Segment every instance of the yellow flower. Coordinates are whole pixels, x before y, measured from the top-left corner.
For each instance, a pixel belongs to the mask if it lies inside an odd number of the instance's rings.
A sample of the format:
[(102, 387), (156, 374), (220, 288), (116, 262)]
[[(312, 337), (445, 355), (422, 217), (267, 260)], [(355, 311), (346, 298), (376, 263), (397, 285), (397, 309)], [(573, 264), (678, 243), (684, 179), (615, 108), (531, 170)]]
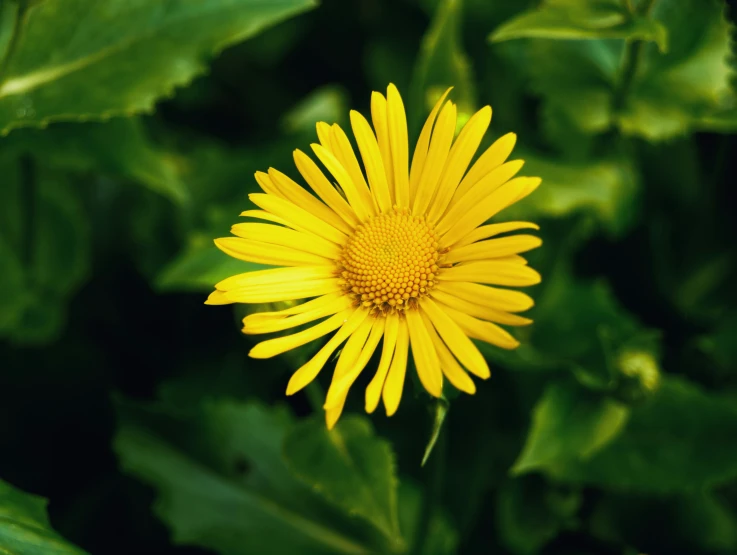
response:
[(300, 332), (260, 342), (249, 353), (254, 358), (270, 358), (336, 331), (316, 355), (293, 374), (286, 390), (290, 396), (313, 381), (336, 349), (345, 342), (337, 362), (324, 407), (328, 428), (334, 426), (342, 411), (349, 389), (382, 343), (380, 361), (365, 394), (365, 411), (373, 413), (382, 397), (388, 416), (396, 413), (402, 394), (410, 348), (422, 386), (434, 397), (441, 396), (444, 377), (459, 390), (473, 395), (476, 386), (466, 371), (484, 380), (491, 375), (485, 359), (470, 338), (479, 339), (505, 349), (514, 349), (519, 343), (497, 324), (516, 326), (532, 323), (515, 313), (529, 309), (534, 303), (526, 293), (492, 286), (530, 286), (541, 280), (520, 254), (542, 244), (539, 238), (529, 235), (496, 236), (520, 229), (539, 229), (528, 222), (483, 223), (536, 189), (542, 180), (536, 177), (514, 177), (524, 163), (520, 160), (506, 162), (516, 141), (512, 132), (496, 140), (466, 172), (490, 123), (492, 110), (487, 106), (475, 113), (456, 137), (456, 105), (445, 99), (450, 89), (437, 102), (422, 129), (410, 165), (405, 110), (396, 86), (389, 85), (386, 97), (374, 91), (371, 100), (372, 127), (360, 113), (352, 110), (350, 119), (362, 166), (345, 132), (336, 124), (317, 123), (318, 143), (311, 148), (332, 177), (327, 176), (310, 157), (297, 149), (294, 153), (295, 164), (314, 195), (276, 169), (255, 174), (263, 193), (249, 195), (260, 210), (247, 210), (240, 215), (267, 223), (235, 223), (232, 237), (217, 239), (214, 243), (227, 254), (241, 260), (284, 267), (235, 275), (217, 284), (207, 304), (264, 303), (312, 298), (280, 311), (251, 314), (244, 319), (244, 334), (277, 332), (321, 320)]

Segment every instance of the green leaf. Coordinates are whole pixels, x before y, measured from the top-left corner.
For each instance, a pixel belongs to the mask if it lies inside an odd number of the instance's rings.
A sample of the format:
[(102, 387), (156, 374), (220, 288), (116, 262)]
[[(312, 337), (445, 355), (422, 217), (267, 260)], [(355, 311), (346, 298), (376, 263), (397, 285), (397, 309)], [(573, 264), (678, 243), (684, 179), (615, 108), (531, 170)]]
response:
[(91, 254), (91, 234), (88, 219), (78, 193), (68, 181), (56, 174), (47, 173), (42, 171), (39, 175), (40, 184), (36, 201), (35, 228), (32, 238), (33, 257), (29, 271), (35, 286), (58, 296), (65, 296), (74, 291), (85, 278), (89, 270)]
[(693, 491), (727, 482), (737, 476), (737, 408), (733, 401), (708, 394), (693, 384), (671, 377), (663, 380), (662, 386), (649, 402), (633, 409), (626, 426), (615, 439), (586, 460), (571, 461), (552, 470), (555, 477), (563, 480), (609, 488), (658, 493)]
[(87, 214), (82, 204), (81, 193), (64, 175), (36, 164), (32, 158), (26, 156), (16, 159), (9, 156), (0, 165), (4, 179), (0, 192), (0, 258), (3, 270), (2, 283), (0, 328), (17, 344), (37, 344), (51, 341), (60, 333), (65, 319), (67, 299), (74, 293), (88, 275), (91, 255), (91, 236)]
[(642, 70), (633, 83), (632, 91), (617, 124), (624, 133), (642, 136), (650, 140), (664, 139), (687, 132), (691, 128), (704, 126), (698, 121), (704, 116), (725, 108), (732, 99), (730, 81), (733, 71), (729, 63), (731, 52), (730, 25), (726, 20), (724, 3), (717, 0), (660, 0), (654, 4), (653, 17), (659, 19), (668, 30), (671, 41), (668, 54), (661, 55), (652, 48), (646, 48)]
[(85, 552), (69, 543), (51, 528), (46, 512), (47, 501), (42, 498), (22, 492), (0, 479), (0, 549), (3, 554), (12, 555), (84, 555)]
[[(737, 108), (731, 107), (720, 111), (716, 111), (712, 113), (707, 113), (697, 120), (695, 126), (699, 130), (703, 130), (724, 133), (733, 133), (737, 132)], [(737, 100), (733, 99), (726, 104), (736, 104)]]
[(534, 175), (543, 177), (542, 186), (518, 205), (513, 205), (505, 213), (511, 219), (518, 217), (534, 220), (535, 217), (548, 217), (557, 218), (579, 214), (592, 214), (611, 235), (620, 236), (636, 221), (639, 201), (639, 179), (628, 159), (614, 158), (577, 162), (548, 158), (523, 151), (518, 154), (525, 160), (524, 171), (526, 175)]
[[(546, 118), (555, 122), (558, 128), (570, 127), (571, 133), (598, 134), (617, 127), (625, 134), (639, 136), (654, 141), (682, 135), (693, 129), (706, 127), (712, 114), (725, 112), (733, 107), (733, 96), (728, 85), (732, 71), (728, 62), (730, 54), (730, 27), (724, 16), (724, 4), (715, 0), (658, 0), (651, 15), (667, 30), (669, 39), (668, 52), (663, 54), (654, 43), (627, 46), (632, 56), (624, 56), (625, 42), (611, 39), (561, 40), (530, 39), (519, 43), (501, 44), (497, 47), (511, 67), (527, 76), (534, 92), (543, 98)], [(632, 82), (624, 90), (622, 86), (627, 59), (632, 60)], [(614, 98), (622, 93), (621, 107)]]
[(655, 41), (663, 52), (667, 49), (667, 31), (659, 22), (632, 14), (625, 8), (625, 3), (619, 0), (547, 0), (537, 8), (522, 13), (503, 24), (488, 37), (493, 43), (512, 39), (525, 38), (564, 39), (589, 39), (604, 38)]
[(737, 314), (733, 313), (725, 318), (711, 333), (702, 337), (697, 340), (699, 348), (711, 356), (714, 361), (723, 369), (728, 372), (734, 373), (737, 368), (737, 344), (734, 340), (737, 335)]
[(546, 484), (540, 477), (530, 476), (506, 481), (496, 498), (497, 506), (496, 516), (498, 533), (503, 544), (513, 553), (523, 555), (536, 553), (564, 529), (575, 527), (575, 516), (581, 505), (582, 497), (578, 491), (569, 491)]
[(7, 330), (20, 318), (27, 303), (25, 278), (23, 266), (13, 249), (11, 249), (4, 237), (0, 234), (0, 267), (2, 271), (0, 275), (0, 332)]
[(314, 90), (282, 117), (282, 127), (286, 133), (315, 133), (315, 124), (321, 120), (330, 124), (343, 122), (348, 114), (346, 92), (338, 86), (328, 85)]
[[(624, 373), (619, 363), (622, 353), (641, 352), (657, 361), (659, 336), (641, 326), (633, 315), (622, 307), (606, 282), (575, 279), (569, 266), (575, 245), (557, 246), (550, 243), (545, 255), (553, 261), (553, 266), (544, 276), (543, 289), (536, 297), (536, 306), (530, 315), (535, 321), (534, 325), (516, 332), (523, 344), (516, 350), (505, 353), (480, 345), (484, 353), (510, 367), (526, 370), (545, 371), (570, 370), (582, 385), (600, 391), (614, 393), (625, 384)], [(568, 239), (567, 242), (574, 243), (579, 239)]]
[[(160, 413), (143, 413), (125, 405), (120, 408), (120, 426), (114, 445), (123, 469), (156, 488), (160, 492), (155, 508), (158, 515), (172, 530), (172, 540), (178, 544), (196, 545), (230, 555), (261, 553), (294, 553), (317, 554), (329, 553), (364, 554), (372, 551), (358, 539), (338, 529), (341, 520), (327, 517), (325, 512), (295, 480), (285, 465), (281, 454), (282, 442), (290, 427), (291, 418), (282, 410), (269, 410), (257, 404), (226, 401), (211, 401), (190, 420), (175, 420), (165, 426), (157, 422), (165, 416)], [(186, 443), (165, 439), (163, 430), (168, 430), (167, 437), (181, 437)]]
[(20, 8), (16, 18), (14, 37), (6, 51), (0, 82), (0, 132), (4, 134), (17, 127), (43, 125), (51, 121), (99, 118), (151, 111), (158, 97), (171, 96), (176, 87), (185, 85), (206, 69), (203, 60), (230, 45), (255, 35), (268, 26), (315, 6), (314, 0), (214, 0), (206, 3), (193, 0), (107, 0), (90, 3), (85, 0), (47, 0)]
[(549, 385), (534, 409), (532, 425), (522, 452), (511, 470), (512, 474), (521, 474), (540, 469), (554, 469), (568, 461), (588, 458), (611, 441), (621, 431), (627, 420), (630, 410), (620, 403), (593, 393), (575, 384), (566, 382), (556, 382)]
[[(436, 504), (430, 515), (421, 551), (408, 551), (420, 555), (450, 555), (458, 553), (458, 547), (459, 539), (458, 534), (451, 524), (447, 516)], [(410, 480), (403, 478), (398, 488), (399, 508), (399, 522), (404, 538), (417, 538), (417, 529), (421, 519), (424, 508), (424, 502), (422, 489)]]
[(205, 238), (198, 234), (189, 240), (193, 243), (181, 252), (157, 275), (155, 283), (157, 288), (161, 291), (180, 291), (207, 292), (211, 291), (216, 283), (228, 277), (241, 273), (270, 268), (270, 266), (238, 260), (225, 254), (212, 244), (211, 238)]
[(136, 118), (116, 118), (106, 123), (59, 123), (42, 130), (32, 129), (23, 129), (0, 141), (2, 145), (14, 151), (32, 154), (44, 163), (57, 168), (79, 172), (96, 172), (124, 178), (140, 184), (179, 203), (188, 199), (189, 193), (180, 176), (182, 162), (174, 155), (154, 145), (147, 135), (142, 121)]
[[(640, 550), (649, 553), (733, 553), (737, 547), (737, 516), (719, 496), (709, 492), (698, 492), (693, 494), (658, 496), (612, 494), (604, 496), (593, 509), (590, 528), (594, 536), (604, 541), (638, 546)], [(654, 520), (651, 515), (659, 515)]]
[(394, 551), (403, 549), (403, 542), (399, 529), (394, 455), (389, 444), (375, 436), (368, 418), (348, 415), (342, 419), (332, 431), (328, 431), (322, 419), (314, 418), (300, 423), (293, 428), (286, 438), (284, 448), (285, 457), (296, 476), (330, 502), (350, 515), (355, 515), (369, 522), (386, 537)]
[(423, 114), (432, 107), (443, 92), (449, 87), (454, 87), (453, 100), (458, 106), (458, 120), (460, 125), (471, 117), (476, 108), (476, 93), (469, 61), (463, 50), (461, 40), (462, 0), (441, 0), (438, 5), (430, 27), (423, 38), (411, 83), (408, 108), (409, 112), (409, 126), (410, 132), (419, 128)]

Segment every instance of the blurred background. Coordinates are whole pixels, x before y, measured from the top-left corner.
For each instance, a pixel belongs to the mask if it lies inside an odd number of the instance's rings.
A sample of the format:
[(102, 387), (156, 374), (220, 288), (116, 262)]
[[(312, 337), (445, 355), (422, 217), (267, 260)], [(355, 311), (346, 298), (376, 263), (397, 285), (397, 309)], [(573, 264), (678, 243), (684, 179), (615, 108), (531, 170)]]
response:
[[(737, 121), (734, 87), (734, 8), (715, 0), (322, 0), (0, 0), (0, 552), (19, 554), (225, 554), (361, 553), (606, 555), (737, 553), (737, 265), (734, 181)], [(493, 373), (472, 398), (447, 389), (447, 403), (436, 405), (411, 379), (397, 416), (363, 415), (363, 381), (357, 384), (334, 436), (325, 431), (316, 388), (286, 399), (287, 378), (311, 349), (263, 362), (247, 359), (252, 340), (238, 331), (246, 309), (203, 305), (214, 282), (250, 268), (216, 250), (211, 240), (226, 235), (257, 187), (252, 173), (273, 166), (296, 178), (291, 151), (316, 141), (315, 121), (346, 123), (352, 107), (368, 115), (371, 90), (383, 91), (393, 81), (403, 94), (413, 135), (440, 91), (453, 84), (462, 120), (487, 103), (494, 109), (487, 142), (514, 130), (525, 175), (541, 175), (544, 183), (534, 195), (505, 212), (502, 219), (537, 221), (545, 244), (530, 257), (544, 281), (528, 292), (536, 299), (532, 326), (512, 331), (524, 344), (512, 354), (483, 345)], [(427, 464), (420, 466), (427, 444), (439, 437)]]

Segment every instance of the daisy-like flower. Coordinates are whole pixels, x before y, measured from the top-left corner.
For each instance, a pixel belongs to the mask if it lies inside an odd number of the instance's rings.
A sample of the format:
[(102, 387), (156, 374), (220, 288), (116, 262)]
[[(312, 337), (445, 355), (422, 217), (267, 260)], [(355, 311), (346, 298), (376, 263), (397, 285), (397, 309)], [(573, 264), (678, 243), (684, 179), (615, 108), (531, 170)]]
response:
[(263, 192), (249, 195), (258, 210), (247, 210), (240, 215), (260, 221), (234, 224), (231, 237), (218, 239), (214, 243), (230, 257), (280, 267), (240, 274), (218, 283), (207, 304), (254, 303), (311, 299), (283, 310), (251, 314), (243, 320), (245, 334), (272, 333), (312, 323), (301, 331), (259, 343), (248, 353), (255, 358), (270, 358), (332, 333), (325, 345), (290, 377), (286, 395), (293, 395), (314, 380), (334, 352), (343, 344), (324, 405), (329, 429), (338, 421), (350, 388), (377, 350), (381, 351), (378, 367), (365, 392), (365, 409), (371, 414), (382, 398), (388, 415), (394, 414), (400, 404), (410, 349), (421, 383), (431, 396), (441, 397), (444, 379), (463, 392), (473, 394), (477, 388), (468, 373), (484, 380), (491, 375), (487, 363), (471, 338), (514, 350), (519, 342), (497, 324), (520, 326), (532, 321), (516, 314), (534, 305), (528, 294), (505, 288), (538, 284), (540, 277), (519, 254), (541, 245), (540, 238), (526, 234), (502, 235), (519, 229), (539, 229), (535, 224), (519, 221), (485, 224), (488, 220), (535, 190), (542, 181), (536, 177), (514, 177), (524, 164), (521, 160), (507, 161), (517, 138), (512, 132), (498, 139), (468, 168), (490, 123), (492, 111), (487, 105), (471, 117), (456, 137), (457, 108), (444, 93), (427, 118), (409, 164), (408, 132), (403, 102), (395, 86), (389, 85), (386, 97), (374, 91), (371, 100), (372, 127), (363, 115), (351, 110), (350, 119), (360, 159), (341, 126), (317, 123), (318, 143), (311, 148), (328, 173), (300, 149), (294, 152), (295, 165), (314, 195), (275, 168), (254, 175)]

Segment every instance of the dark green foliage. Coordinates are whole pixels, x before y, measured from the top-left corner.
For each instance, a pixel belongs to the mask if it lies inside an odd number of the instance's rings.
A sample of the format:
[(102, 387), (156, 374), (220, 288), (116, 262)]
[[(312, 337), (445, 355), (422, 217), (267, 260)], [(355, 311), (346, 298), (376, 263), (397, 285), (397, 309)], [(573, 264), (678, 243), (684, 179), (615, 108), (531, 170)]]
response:
[[(0, 1), (0, 554), (359, 554), (731, 554), (737, 552), (737, 264), (734, 179), (737, 124), (733, 48), (735, 11), (721, 0), (355, 0), (24, 0)], [(514, 157), (526, 160), (522, 173), (544, 178), (538, 192), (503, 213), (503, 219), (537, 221), (545, 244), (529, 258), (544, 278), (534, 289), (533, 325), (512, 331), (523, 345), (513, 353), (480, 344), (493, 372), (472, 398), (445, 384), (443, 400), (435, 403), (409, 375), (398, 415), (362, 414), (366, 376), (359, 377), (338, 426), (328, 433), (321, 406), (333, 363), (305, 393), (284, 397), (288, 375), (314, 351), (316, 344), (267, 361), (246, 357), (255, 340), (239, 334), (240, 320), (252, 307), (208, 307), (201, 304), (217, 280), (263, 267), (231, 259), (213, 246), (249, 206), (248, 194), (258, 189), (252, 174), (274, 167), (296, 179), (292, 153), (315, 142), (315, 121), (347, 123), (350, 108), (368, 115), (371, 90), (384, 90), (390, 80), (398, 86), (406, 101), (411, 136), (417, 134), (430, 104), (450, 85), (462, 122), (487, 103), (494, 108), (489, 141), (513, 130), (518, 136)]]

